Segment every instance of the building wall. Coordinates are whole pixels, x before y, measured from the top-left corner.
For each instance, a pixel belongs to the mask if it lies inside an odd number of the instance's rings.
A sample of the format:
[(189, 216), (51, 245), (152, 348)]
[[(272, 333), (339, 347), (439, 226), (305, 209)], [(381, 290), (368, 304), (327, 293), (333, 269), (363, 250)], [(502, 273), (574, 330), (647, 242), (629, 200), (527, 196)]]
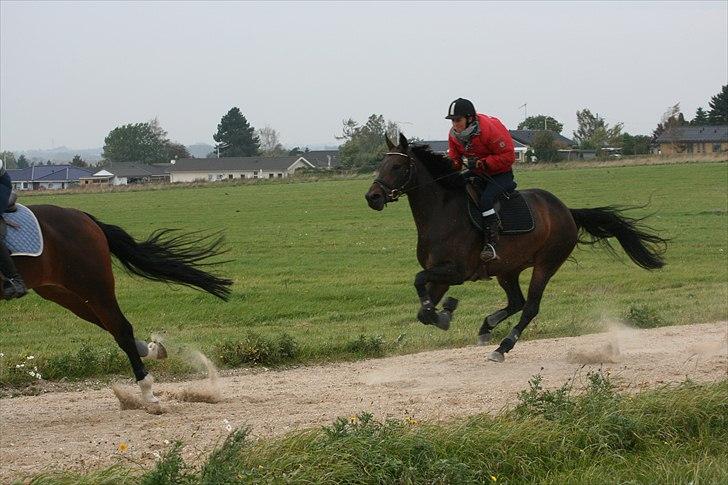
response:
[(238, 179), (262, 179), (285, 178), (290, 174), (286, 171), (266, 171), (236, 171), (196, 172), (172, 172), (170, 175), (170, 182), (174, 183), (202, 181), (212, 181)]
[(13, 190), (17, 191), (40, 190), (58, 190), (68, 188), (79, 183), (72, 181), (67, 182), (63, 181), (57, 181), (53, 182), (47, 181), (40, 182), (22, 181), (12, 181)]
[(723, 153), (728, 152), (728, 141), (717, 143), (711, 142), (699, 142), (679, 144), (669, 143), (660, 143), (660, 152), (662, 155), (691, 154), (704, 154)]

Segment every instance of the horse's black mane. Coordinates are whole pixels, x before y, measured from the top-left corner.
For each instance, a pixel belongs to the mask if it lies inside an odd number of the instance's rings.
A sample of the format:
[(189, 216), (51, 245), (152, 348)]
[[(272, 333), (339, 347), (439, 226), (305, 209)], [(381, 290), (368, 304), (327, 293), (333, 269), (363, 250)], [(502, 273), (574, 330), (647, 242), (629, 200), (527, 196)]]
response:
[(421, 162), (438, 184), (447, 189), (451, 190), (462, 189), (465, 185), (465, 179), (459, 172), (453, 168), (451, 160), (446, 156), (432, 151), (428, 145), (424, 144), (412, 144), (410, 147), (417, 160)]

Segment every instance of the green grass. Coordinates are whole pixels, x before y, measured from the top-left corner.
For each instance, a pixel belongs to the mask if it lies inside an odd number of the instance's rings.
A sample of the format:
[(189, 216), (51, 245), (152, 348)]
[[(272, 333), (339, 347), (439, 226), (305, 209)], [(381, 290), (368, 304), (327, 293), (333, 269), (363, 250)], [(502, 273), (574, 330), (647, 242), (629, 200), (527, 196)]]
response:
[[(261, 341), (275, 364), (338, 360), (472, 344), (484, 316), (505, 304), (505, 296), (495, 281), (470, 283), (449, 291), (462, 301), (449, 332), (416, 323), (417, 300), (412, 281), (419, 268), (415, 255), (416, 234), (406, 198), (378, 213), (367, 208), (363, 195), (372, 181), (368, 178), (297, 183), (272, 183), (168, 188), (164, 190), (39, 195), (24, 199), (27, 204), (49, 203), (83, 209), (105, 222), (121, 226), (140, 239), (159, 227), (225, 230), (231, 261), (218, 269), (235, 280), (232, 299), (226, 303), (186, 288), (176, 288), (128, 276), (116, 268), (118, 300), (140, 339), (159, 332), (165, 336), (172, 356), (166, 361), (148, 363), (156, 374), (184, 374), (193, 370), (178, 357), (180, 347), (195, 347), (223, 366), (256, 364), (255, 356), (247, 355), (246, 341)], [(618, 261), (602, 250), (587, 248), (574, 250), (575, 262), (566, 262), (547, 287), (538, 317), (523, 334), (525, 339), (583, 334), (600, 330), (603, 316), (632, 320), (637, 327), (714, 321), (727, 318), (728, 163), (717, 163), (522, 171), (516, 174), (520, 188), (541, 187), (554, 193), (570, 207), (579, 208), (612, 204), (641, 205), (650, 200), (650, 207), (632, 212), (636, 215), (655, 214), (648, 222), (663, 235), (671, 238), (665, 270), (650, 273), (635, 266), (623, 254)], [(0, 386), (24, 385), (35, 378), (28, 375), (29, 365), (36, 366), (44, 379), (79, 378), (131, 372), (109, 334), (34, 294), (21, 300), (1, 303), (0, 348)], [(495, 338), (501, 338), (516, 321), (514, 317), (497, 328)], [(295, 351), (275, 349), (282, 340), (295, 347)], [(237, 356), (223, 355), (235, 347), (241, 350)], [(530, 273), (525, 272), (520, 280), (525, 289)]]
[(341, 418), (325, 428), (295, 433), (273, 440), (249, 440), (244, 429), (235, 431), (199, 465), (187, 464), (180, 455), (184, 444), (175, 443), (151, 470), (138, 471), (119, 466), (83, 475), (66, 473), (38, 476), (31, 483), (40, 484), (85, 483), (201, 484), (228, 483), (363, 484), (392, 483), (472, 484), (495, 483), (591, 484), (638, 483), (676, 483), (715, 484), (728, 482), (728, 381), (705, 385), (689, 383), (627, 397), (615, 393), (607, 376), (590, 373), (585, 393), (574, 393), (569, 385), (553, 391), (541, 390), (538, 375), (531, 382), (531, 388), (521, 393), (519, 406), (495, 416), (484, 414), (444, 424), (421, 424), (414, 419), (378, 421), (367, 413)]

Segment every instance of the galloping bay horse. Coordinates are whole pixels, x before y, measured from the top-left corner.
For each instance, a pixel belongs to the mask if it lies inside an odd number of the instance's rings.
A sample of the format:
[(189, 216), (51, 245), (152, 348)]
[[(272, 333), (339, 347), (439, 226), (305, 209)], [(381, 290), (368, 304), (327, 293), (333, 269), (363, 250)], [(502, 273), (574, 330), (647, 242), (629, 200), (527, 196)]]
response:
[[(479, 331), (478, 343), (483, 345), (490, 340), (492, 330), (502, 321), (522, 310), (520, 321), (488, 357), (491, 361), (502, 362), (505, 354), (511, 350), (530, 321), (537, 315), (544, 290), (548, 282), (571, 253), (577, 243), (593, 244), (600, 241), (608, 245), (607, 238), (615, 237), (632, 261), (641, 267), (650, 270), (662, 267), (666, 240), (640, 226), (639, 220), (627, 217), (614, 207), (570, 209), (551, 193), (537, 189), (519, 191), (530, 207), (535, 226), (532, 231), (524, 234), (500, 236), (498, 247), (499, 260), (485, 263), (478, 258), (483, 245), (483, 233), (474, 227), (468, 215), (468, 198), (463, 177), (453, 169), (448, 157), (433, 152), (426, 146), (409, 144), (404, 136), (400, 135), (398, 147), (386, 138), (389, 149), (379, 168), (378, 176), (365, 195), (369, 207), (379, 211), (402, 195), (407, 195), (418, 233), (417, 256), (423, 270), (416, 275), (414, 283), (421, 305), (418, 315), (420, 322), (448, 329), (458, 300), (448, 298), (443, 304), (443, 310), (438, 313), (436, 306), (451, 286), (495, 276), (507, 296), (507, 306), (486, 316)], [(523, 296), (519, 283), (519, 273), (533, 266), (527, 297)]]
[(151, 378), (140, 358), (164, 359), (167, 353), (161, 343), (148, 343), (134, 338), (132, 326), (120, 310), (115, 294), (115, 283), (111, 263), (111, 254), (115, 256), (130, 273), (155, 281), (174, 283), (198, 288), (224, 300), (228, 297), (232, 281), (203, 271), (201, 267), (211, 265), (204, 260), (221, 253), (222, 236), (216, 235), (201, 236), (197, 233), (184, 234), (167, 229), (157, 230), (142, 242), (138, 242), (120, 227), (102, 223), (92, 216), (81, 211), (49, 205), (28, 206), (37, 217), (44, 240), (44, 250), (39, 257), (14, 256), (18, 270), (28, 286), (41, 296), (68, 309), (81, 318), (97, 325), (110, 333), (128, 357), (145, 401), (152, 403), (157, 401), (153, 394)]

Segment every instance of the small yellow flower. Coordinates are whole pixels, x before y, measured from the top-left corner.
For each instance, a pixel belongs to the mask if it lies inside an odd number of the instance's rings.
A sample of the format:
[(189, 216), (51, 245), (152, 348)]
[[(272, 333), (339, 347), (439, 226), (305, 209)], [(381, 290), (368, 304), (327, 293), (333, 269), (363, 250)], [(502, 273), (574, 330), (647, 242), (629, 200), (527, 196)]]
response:
[(350, 424), (357, 424), (358, 420), (358, 417), (354, 415), (351, 415), (349, 419)]
[(492, 475), (490, 477), (491, 481), (496, 482), (497, 482), (497, 477)]
[(118, 451), (121, 453), (126, 453), (128, 449), (128, 444), (125, 442), (120, 442), (118, 446)]

